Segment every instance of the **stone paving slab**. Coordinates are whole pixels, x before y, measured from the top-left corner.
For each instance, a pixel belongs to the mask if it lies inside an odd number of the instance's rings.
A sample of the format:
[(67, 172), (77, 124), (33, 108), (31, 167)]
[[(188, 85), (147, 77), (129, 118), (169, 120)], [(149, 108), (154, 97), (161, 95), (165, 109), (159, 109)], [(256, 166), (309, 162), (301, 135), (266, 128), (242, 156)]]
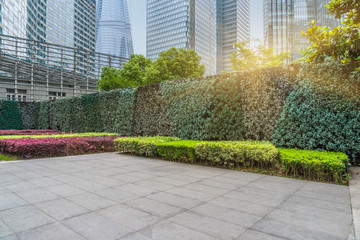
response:
[(351, 167), (350, 170), (351, 177), (349, 185), (350, 189), (351, 202), (353, 218), (353, 223), (354, 229), (353, 234), (353, 238), (357, 240), (360, 240), (360, 167)]
[(266, 239), (270, 240), (291, 239), (355, 239), (358, 217), (360, 191), (354, 177), (350, 184), (352, 195), (350, 199), (349, 187), (235, 171), (191, 165), (112, 153), (98, 154), (0, 163), (0, 240), (24, 239), (28, 240), (51, 239), (71, 239), (141, 240), (158, 239), (162, 240), (177, 239), (236, 239), (247, 240)]

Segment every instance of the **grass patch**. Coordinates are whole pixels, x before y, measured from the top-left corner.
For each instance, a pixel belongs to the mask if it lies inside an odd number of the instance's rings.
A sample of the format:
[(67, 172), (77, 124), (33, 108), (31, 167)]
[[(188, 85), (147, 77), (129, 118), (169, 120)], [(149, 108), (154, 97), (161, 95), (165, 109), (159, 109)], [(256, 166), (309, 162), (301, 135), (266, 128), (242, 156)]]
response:
[(0, 161), (8, 161), (19, 160), (15, 157), (14, 157), (6, 155), (0, 154)]

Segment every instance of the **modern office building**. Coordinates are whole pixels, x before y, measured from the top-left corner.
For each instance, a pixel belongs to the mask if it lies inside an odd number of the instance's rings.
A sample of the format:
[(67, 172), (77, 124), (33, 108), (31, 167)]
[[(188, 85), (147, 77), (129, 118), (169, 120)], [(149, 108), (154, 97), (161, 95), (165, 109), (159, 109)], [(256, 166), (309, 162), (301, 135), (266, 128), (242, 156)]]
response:
[(328, 0), (264, 0), (264, 36), (265, 46), (269, 48), (273, 48), (275, 53), (287, 51), (291, 52), (292, 60), (294, 60), (301, 57), (300, 51), (308, 45), (306, 38), (302, 35), (301, 31), (306, 31), (309, 27), (308, 23), (315, 19), (318, 25), (325, 25), (331, 27), (335, 27), (339, 25), (339, 20), (336, 20), (332, 15), (328, 15), (325, 6), (330, 1)]
[(0, 98), (4, 98), (3, 93), (6, 93), (5, 98), (28, 99), (31, 94), (31, 100), (35, 100), (37, 95), (42, 96), (37, 99), (47, 99), (51, 97), (61, 97), (80, 92), (96, 91), (96, 81), (89, 76), (94, 76), (96, 68), (97, 55), (95, 54), (96, 34), (96, 0), (10, 0), (0, 2), (0, 35), (0, 55), (1, 59), (0, 82)]
[(217, 50), (217, 73), (221, 73), (223, 71), (231, 71), (230, 55), (236, 51), (234, 47), (234, 43), (244, 41), (250, 39), (250, 0), (216, 0), (216, 28)]
[(96, 28), (96, 51), (102, 53), (128, 58), (133, 52), (133, 43), (132, 39), (131, 26), (129, 17), (128, 4), (127, 0), (98, 0), (97, 3)]
[(190, 49), (194, 49), (201, 57), (201, 63), (205, 65), (206, 69), (206, 75), (215, 74), (216, 70), (216, 55), (215, 57), (216, 47), (215, 18), (215, 0), (147, 0), (147, 57), (155, 60), (160, 52), (165, 51), (172, 47)]

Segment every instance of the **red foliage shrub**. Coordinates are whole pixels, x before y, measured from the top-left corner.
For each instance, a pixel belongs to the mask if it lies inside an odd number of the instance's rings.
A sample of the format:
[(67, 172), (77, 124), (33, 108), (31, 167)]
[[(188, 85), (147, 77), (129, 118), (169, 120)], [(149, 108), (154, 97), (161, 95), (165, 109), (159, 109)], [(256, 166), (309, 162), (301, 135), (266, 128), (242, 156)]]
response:
[(47, 135), (58, 134), (62, 134), (62, 132), (58, 130), (39, 130), (27, 129), (25, 130), (0, 130), (0, 135)]
[(114, 140), (118, 137), (74, 137), (72, 138), (37, 138), (15, 139), (0, 139), (0, 152), (6, 154), (15, 156), (26, 159), (44, 157), (51, 157), (60, 156), (75, 155), (100, 152), (113, 151), (114, 147)]

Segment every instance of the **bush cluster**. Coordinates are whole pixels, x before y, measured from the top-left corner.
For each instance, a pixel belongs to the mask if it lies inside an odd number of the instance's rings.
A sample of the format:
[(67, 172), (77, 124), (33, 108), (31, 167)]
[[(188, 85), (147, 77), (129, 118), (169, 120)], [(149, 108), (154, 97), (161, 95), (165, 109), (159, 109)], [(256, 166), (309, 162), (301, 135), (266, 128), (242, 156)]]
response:
[[(86, 132), (90, 131), (103, 132), (117, 132), (125, 136), (173, 136), (191, 140), (224, 140), (228, 141), (251, 140), (269, 141), (280, 147), (343, 152), (350, 156), (353, 161), (360, 161), (360, 75), (349, 73), (342, 65), (329, 63), (314, 65), (303, 64), (300, 69), (298, 65), (246, 71), (209, 77), (168, 82), (141, 87), (137, 89), (125, 89), (86, 95), (79, 97), (36, 103), (34, 107), (20, 107), (23, 114), (33, 111), (29, 118), (22, 116), (22, 122), (18, 115), (18, 105), (9, 102), (14, 110), (7, 110), (0, 117), (1, 128), (22, 128), (22, 123), (27, 127), (33, 125), (31, 119), (35, 119), (35, 128), (49, 128), (63, 131)], [(11, 121), (4, 121), (5, 117)]]
[(342, 184), (348, 182), (349, 178), (349, 174), (346, 173), (346, 168), (349, 160), (347, 155), (343, 153), (335, 152), (323, 152), (307, 150), (287, 149), (279, 148), (280, 157), (283, 168), (287, 176), (300, 176), (308, 180), (325, 181), (333, 182)]
[(165, 142), (168, 142), (180, 140), (180, 139), (172, 137), (131, 137), (129, 138), (119, 138), (115, 140), (115, 148), (117, 151), (124, 152), (136, 153), (138, 155), (142, 156), (153, 157), (157, 156), (157, 144)]
[(232, 141), (228, 142), (224, 141), (217, 142), (203, 142), (196, 145), (195, 150), (197, 157), (204, 162), (214, 166), (222, 166), (230, 168), (240, 168), (238, 167), (269, 169), (279, 169), (278, 151), (274, 145), (269, 142), (251, 141)]
[(9, 139), (0, 139), (0, 152), (14, 156), (24, 159), (36, 158), (43, 157), (51, 157), (73, 155), (111, 151), (113, 151), (114, 147), (114, 139), (118, 137), (72, 137), (68, 138), (31, 138)]
[(36, 120), (35, 103), (33, 102), (19, 102), (19, 109), (21, 116), (24, 129), (35, 129), (37, 124)]
[(172, 136), (173, 134), (171, 123), (170, 119), (167, 113), (166, 107), (162, 98), (161, 90), (159, 84), (155, 84), (153, 85), (149, 85), (138, 88), (135, 105), (134, 116), (134, 125), (133, 134), (143, 136), (155, 136), (159, 135), (164, 136)]
[(346, 171), (349, 159), (347, 155), (343, 153), (329, 152), (323, 152), (307, 150), (289, 149), (277, 148), (269, 142), (263, 141), (206, 141), (184, 140), (168, 137), (133, 137), (129, 138), (120, 138), (115, 140), (115, 149), (122, 152), (130, 152), (141, 156), (154, 157), (159, 157), (163, 159), (186, 163), (195, 163), (209, 166), (213, 166), (234, 169), (262, 170), (274, 172), (292, 177), (318, 181), (331, 182), (341, 184), (346, 184), (350, 178)]
[(19, 110), (19, 106), (18, 102), (14, 101), (12, 101), (0, 100), (0, 129), (6, 130), (7, 129), (23, 129), (22, 118)]

